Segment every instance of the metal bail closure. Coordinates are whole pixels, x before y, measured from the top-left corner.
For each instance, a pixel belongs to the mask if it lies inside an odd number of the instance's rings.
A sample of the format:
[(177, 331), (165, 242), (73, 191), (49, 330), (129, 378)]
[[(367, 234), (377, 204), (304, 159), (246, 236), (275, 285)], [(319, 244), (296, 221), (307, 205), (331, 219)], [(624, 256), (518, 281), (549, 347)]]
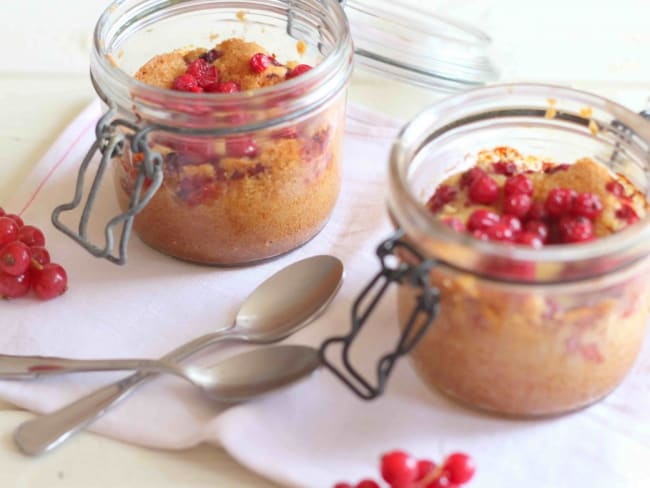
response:
[[(162, 184), (163, 176), (163, 159), (160, 154), (150, 149), (147, 143), (147, 136), (152, 129), (148, 127), (141, 128), (125, 120), (113, 119), (117, 113), (117, 107), (112, 103), (108, 111), (96, 124), (96, 139), (83, 160), (78, 173), (73, 201), (54, 208), (51, 219), (54, 226), (78, 243), (96, 257), (105, 258), (114, 263), (122, 265), (127, 261), (127, 245), (130, 235), (134, 217), (145, 207)], [(93, 244), (88, 239), (87, 230), (89, 219), (108, 165), (112, 159), (122, 156), (127, 142), (130, 143), (133, 153), (143, 153), (143, 162), (139, 164), (134, 188), (128, 208), (125, 212), (114, 217), (105, 226), (105, 242), (103, 248)], [(62, 213), (77, 209), (81, 205), (86, 174), (97, 150), (102, 155), (93, 178), (76, 232), (64, 224), (60, 219)], [(114, 253), (115, 242), (114, 230), (118, 225), (122, 226), (117, 253)], [(123, 132), (120, 127), (128, 130)]]
[[(439, 291), (430, 285), (429, 270), (437, 263), (433, 260), (426, 260), (409, 244), (401, 240), (402, 230), (380, 244), (376, 251), (381, 264), (381, 269), (356, 299), (352, 308), (352, 329), (348, 335), (332, 337), (324, 342), (319, 349), (322, 363), (356, 394), (363, 399), (371, 400), (381, 395), (384, 391), (389, 377), (396, 361), (414, 348), (429, 328), (437, 314), (440, 300)], [(394, 350), (381, 356), (377, 364), (377, 379), (374, 385), (365, 379), (361, 375), (351, 364), (349, 353), (351, 345), (390, 285), (395, 283), (399, 285), (405, 283), (418, 287), (421, 291), (416, 304), (399, 338)], [(342, 345), (341, 356), (343, 367), (341, 370), (328, 359), (327, 352), (335, 345)], [(417, 265), (402, 260), (392, 267), (388, 258), (399, 253), (409, 255), (409, 261), (416, 261)]]

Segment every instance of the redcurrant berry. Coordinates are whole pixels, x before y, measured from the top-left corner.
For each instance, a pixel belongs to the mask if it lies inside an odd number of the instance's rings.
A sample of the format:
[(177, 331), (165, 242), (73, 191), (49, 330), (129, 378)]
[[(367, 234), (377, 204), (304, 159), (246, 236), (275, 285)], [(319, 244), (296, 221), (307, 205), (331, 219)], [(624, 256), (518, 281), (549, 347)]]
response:
[(520, 220), (516, 217), (512, 215), (504, 215), (500, 217), (500, 222), (503, 223), (512, 229), (514, 233), (519, 233), (522, 229), (522, 225)]
[(474, 231), (478, 230), (483, 231), (494, 225), (499, 222), (500, 218), (498, 214), (486, 209), (477, 209), (472, 213), (468, 219), (467, 224), (467, 229), (470, 231)]
[(354, 488), (353, 485), (350, 484), (345, 482), (339, 482), (334, 485), (333, 488)]
[(46, 300), (57, 297), (65, 292), (67, 288), (67, 274), (63, 267), (57, 264), (52, 263), (48, 263), (40, 269), (32, 269), (33, 288), (37, 296), (42, 299)]
[(516, 175), (508, 178), (504, 185), (504, 193), (506, 196), (518, 194), (532, 195), (533, 191), (533, 183), (530, 179), (523, 175)]
[(34, 261), (42, 266), (43, 265), (50, 263), (50, 255), (46, 248), (37, 246), (30, 248), (32, 259)]
[(479, 179), (483, 176), (487, 174), (482, 168), (477, 167), (473, 167), (462, 174), (459, 185), (461, 189), (467, 187), (471, 186), (475, 181)]
[(418, 472), (417, 463), (416, 459), (411, 456), (406, 452), (397, 450), (386, 454), (381, 457), (381, 474), (383, 479), (392, 486), (401, 487), (405, 487), (411, 483), (416, 479)]
[(474, 181), (469, 187), (468, 192), (469, 199), (474, 203), (490, 205), (498, 199), (499, 193), (499, 185), (494, 179), (487, 175), (485, 175)]
[(531, 198), (529, 195), (522, 193), (512, 194), (508, 195), (504, 198), (503, 205), (503, 209), (505, 213), (518, 217), (524, 217), (528, 212), (531, 206), (532, 202)]
[(18, 241), (13, 241), (0, 248), (0, 270), (8, 274), (15, 276), (22, 275), (28, 270), (31, 260), (31, 254), (28, 246), (23, 243)]
[(549, 229), (547, 225), (543, 222), (538, 220), (529, 220), (525, 225), (524, 229), (527, 232), (537, 234), (544, 242), (547, 238), (549, 233)]
[(429, 460), (418, 460), (417, 463), (417, 472), (416, 481), (419, 481), (423, 479), (434, 471), (436, 467), (435, 463)]
[(543, 202), (537, 201), (533, 201), (526, 217), (528, 219), (542, 221), (548, 219), (548, 213), (547, 213)]
[(5, 216), (0, 218), (0, 247), (10, 242), (17, 240), (19, 228), (15, 222), (10, 218)]
[(462, 453), (454, 453), (447, 457), (443, 465), (443, 469), (449, 481), (454, 484), (464, 484), (471, 480), (475, 473), (476, 467), (472, 458), (466, 454)]
[(617, 197), (621, 197), (625, 195), (625, 190), (622, 184), (619, 182), (615, 180), (610, 180), (606, 185), (606, 190), (613, 194), (613, 195)]
[(507, 162), (499, 161), (500, 162), (493, 163), (492, 166), (494, 173), (497, 174), (509, 176), (513, 175), (516, 172), (517, 168), (515, 164), (511, 162)]
[(203, 88), (199, 86), (198, 79), (190, 74), (183, 74), (176, 78), (173, 84), (173, 88), (178, 91), (198, 93), (202, 92)]
[(603, 205), (599, 196), (593, 193), (588, 192), (578, 193), (572, 203), (572, 214), (586, 217), (594, 221), (603, 210)]
[(514, 241), (515, 233), (512, 228), (503, 222), (499, 222), (494, 225), (490, 227), (486, 230), (487, 235), (489, 240), (495, 241), (508, 242)]
[(616, 217), (622, 220), (624, 220), (630, 225), (636, 223), (639, 219), (638, 215), (634, 209), (629, 205), (625, 204), (615, 212)]
[(457, 190), (451, 186), (443, 184), (437, 187), (436, 191), (427, 203), (427, 206), (431, 212), (435, 213), (444, 207), (448, 203), (454, 200), (457, 194)]
[(592, 240), (594, 236), (593, 231), (593, 225), (591, 221), (585, 217), (579, 216), (564, 216), (559, 220), (558, 227), (559, 237), (562, 243), (575, 243), (586, 242)]
[(22, 218), (19, 216), (15, 214), (6, 214), (6, 217), (9, 218), (14, 221), (19, 228), (23, 227), (24, 226), (24, 222)]
[(271, 60), (269, 56), (263, 53), (256, 53), (251, 57), (250, 62), (250, 66), (254, 73), (260, 73), (264, 72), (271, 63)]
[(18, 298), (24, 296), (29, 292), (31, 284), (31, 276), (29, 272), (18, 276), (14, 276), (0, 271), (0, 297), (7, 298)]
[(42, 231), (36, 227), (29, 225), (21, 227), (18, 234), (18, 240), (24, 243), (30, 247), (40, 246), (41, 247), (45, 245), (45, 239), (44, 235)]
[(555, 217), (559, 217), (570, 212), (571, 210), (576, 193), (574, 190), (565, 188), (553, 188), (548, 194), (545, 203), (545, 209), (550, 216)]

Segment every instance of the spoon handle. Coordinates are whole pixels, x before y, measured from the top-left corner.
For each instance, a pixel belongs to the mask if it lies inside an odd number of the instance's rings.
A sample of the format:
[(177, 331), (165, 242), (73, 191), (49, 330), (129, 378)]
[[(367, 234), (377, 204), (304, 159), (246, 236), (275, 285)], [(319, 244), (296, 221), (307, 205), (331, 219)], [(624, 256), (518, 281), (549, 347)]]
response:
[[(111, 408), (125, 398), (140, 385), (145, 383), (156, 377), (157, 373), (136, 373), (121, 380), (97, 390), (51, 413), (36, 417), (21, 424), (15, 432), (14, 437), (16, 444), (23, 453), (32, 456), (38, 455), (51, 450), (64, 442), (70, 437), (94, 422)], [(240, 338), (232, 332), (232, 327), (224, 330), (202, 336), (181, 346), (164, 356), (161, 360), (166, 361), (180, 361), (214, 344), (224, 341)]]
[(121, 359), (89, 360), (39, 356), (22, 356), (0, 355), (0, 379), (18, 380), (35, 379), (44, 376), (49, 376), (80, 372), (115, 371), (137, 370), (141, 371), (156, 372), (169, 369), (168, 365), (162, 364), (161, 361), (142, 359)]

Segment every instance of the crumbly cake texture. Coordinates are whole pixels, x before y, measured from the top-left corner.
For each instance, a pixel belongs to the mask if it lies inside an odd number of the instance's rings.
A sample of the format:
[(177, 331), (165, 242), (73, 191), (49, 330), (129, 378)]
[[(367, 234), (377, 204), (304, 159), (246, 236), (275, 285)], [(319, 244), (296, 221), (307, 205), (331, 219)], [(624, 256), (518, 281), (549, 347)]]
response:
[[(501, 414), (516, 416), (545, 416), (563, 413), (584, 407), (604, 397), (620, 383), (632, 366), (643, 342), (650, 306), (649, 260), (645, 259), (609, 276), (592, 280), (588, 286), (564, 285), (532, 286), (507, 284), (482, 279), (473, 274), (434, 266), (430, 274), (431, 283), (440, 291), (441, 301), (438, 314), (432, 326), (411, 355), (416, 370), (425, 383), (471, 406)], [(647, 203), (644, 195), (622, 176), (614, 175), (605, 167), (590, 159), (582, 159), (570, 165), (553, 165), (533, 156), (524, 156), (512, 148), (503, 147), (481, 152), (476, 165), (486, 171), (503, 188), (507, 173), (524, 172), (533, 183), (532, 198), (543, 202), (554, 187), (596, 194), (602, 202), (602, 210), (593, 220), (595, 238), (611, 234), (634, 223), (620, 217), (632, 215), (628, 211), (621, 215), (621, 209), (629, 205), (641, 219), (647, 212)], [(458, 190), (450, 200), (435, 211), (440, 218), (457, 218), (463, 222), (479, 207), (502, 215), (504, 194), (490, 205), (476, 205), (468, 196), (468, 188), (458, 189), (462, 175), (454, 175), (442, 183)], [(405, 325), (417, 302), (418, 290), (406, 285), (399, 288), (398, 301), (400, 323)], [(523, 272), (535, 277), (535, 265), (518, 267), (511, 262), (494, 262), (514, 275)], [(514, 163), (514, 168), (500, 163)]]
[[(234, 265), (255, 262), (286, 253), (314, 237), (324, 225), (333, 209), (340, 190), (340, 159), (344, 121), (344, 98), (342, 94), (313, 114), (291, 125), (239, 136), (218, 138), (166, 135), (156, 136), (153, 147), (165, 157), (163, 184), (146, 207), (135, 219), (134, 229), (143, 241), (152, 247), (172, 256), (205, 264)], [(298, 73), (293, 62), (282, 65), (260, 45), (240, 39), (227, 39), (212, 49), (181, 49), (155, 56), (137, 71), (135, 78), (147, 84), (166, 89), (175, 89), (175, 83), (197, 59), (207, 59), (217, 70), (219, 83), (233, 82), (240, 90), (252, 90), (276, 84)], [(117, 168), (116, 188), (121, 206), (127, 209), (142, 155), (126, 152)], [(261, 54), (267, 56), (262, 67), (253, 65), (252, 58)]]

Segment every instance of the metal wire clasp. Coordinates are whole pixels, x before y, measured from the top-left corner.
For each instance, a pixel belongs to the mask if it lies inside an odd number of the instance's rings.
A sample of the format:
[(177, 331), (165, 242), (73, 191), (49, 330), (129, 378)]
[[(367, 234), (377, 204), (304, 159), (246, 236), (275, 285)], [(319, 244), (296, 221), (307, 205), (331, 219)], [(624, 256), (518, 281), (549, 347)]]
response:
[[(439, 305), (439, 291), (430, 285), (429, 271), (436, 264), (434, 260), (426, 260), (409, 244), (401, 240), (403, 232), (400, 231), (379, 245), (377, 252), (381, 265), (381, 269), (356, 299), (352, 309), (352, 329), (348, 335), (329, 338), (320, 346), (320, 356), (323, 364), (360, 397), (366, 400), (374, 399), (382, 394), (395, 363), (398, 359), (411, 351), (426, 332), (437, 314)], [(380, 357), (377, 366), (377, 378), (375, 386), (363, 378), (351, 364), (349, 354), (350, 346), (391, 284), (402, 284), (406, 282), (421, 289), (421, 292), (394, 350)], [(341, 358), (343, 367), (341, 370), (328, 359), (327, 353), (336, 344), (342, 345)], [(389, 256), (394, 256), (397, 250), (406, 251), (418, 264), (412, 264), (401, 259), (394, 267), (390, 265)]]
[[(109, 110), (96, 124), (96, 139), (86, 155), (79, 170), (73, 200), (54, 209), (51, 219), (54, 226), (74, 240), (96, 257), (105, 258), (117, 264), (124, 264), (127, 259), (127, 245), (130, 235), (134, 217), (145, 207), (162, 184), (163, 176), (163, 159), (160, 154), (150, 149), (146, 139), (152, 129), (148, 127), (141, 128), (125, 120), (113, 119), (117, 113), (117, 107), (111, 103)], [(107, 167), (112, 159), (122, 156), (127, 142), (131, 144), (132, 153), (143, 153), (143, 162), (138, 165), (135, 183), (128, 209), (110, 220), (105, 227), (105, 243), (103, 247), (96, 246), (89, 241), (87, 233), (89, 219)], [(74, 231), (59, 220), (62, 213), (76, 209), (81, 205), (86, 173), (97, 150), (102, 154), (86, 200), (78, 226), (78, 231)], [(115, 243), (114, 228), (120, 225), (122, 226), (117, 253), (113, 252)], [(145, 180), (148, 186), (143, 193)], [(128, 130), (120, 130), (120, 127)]]

